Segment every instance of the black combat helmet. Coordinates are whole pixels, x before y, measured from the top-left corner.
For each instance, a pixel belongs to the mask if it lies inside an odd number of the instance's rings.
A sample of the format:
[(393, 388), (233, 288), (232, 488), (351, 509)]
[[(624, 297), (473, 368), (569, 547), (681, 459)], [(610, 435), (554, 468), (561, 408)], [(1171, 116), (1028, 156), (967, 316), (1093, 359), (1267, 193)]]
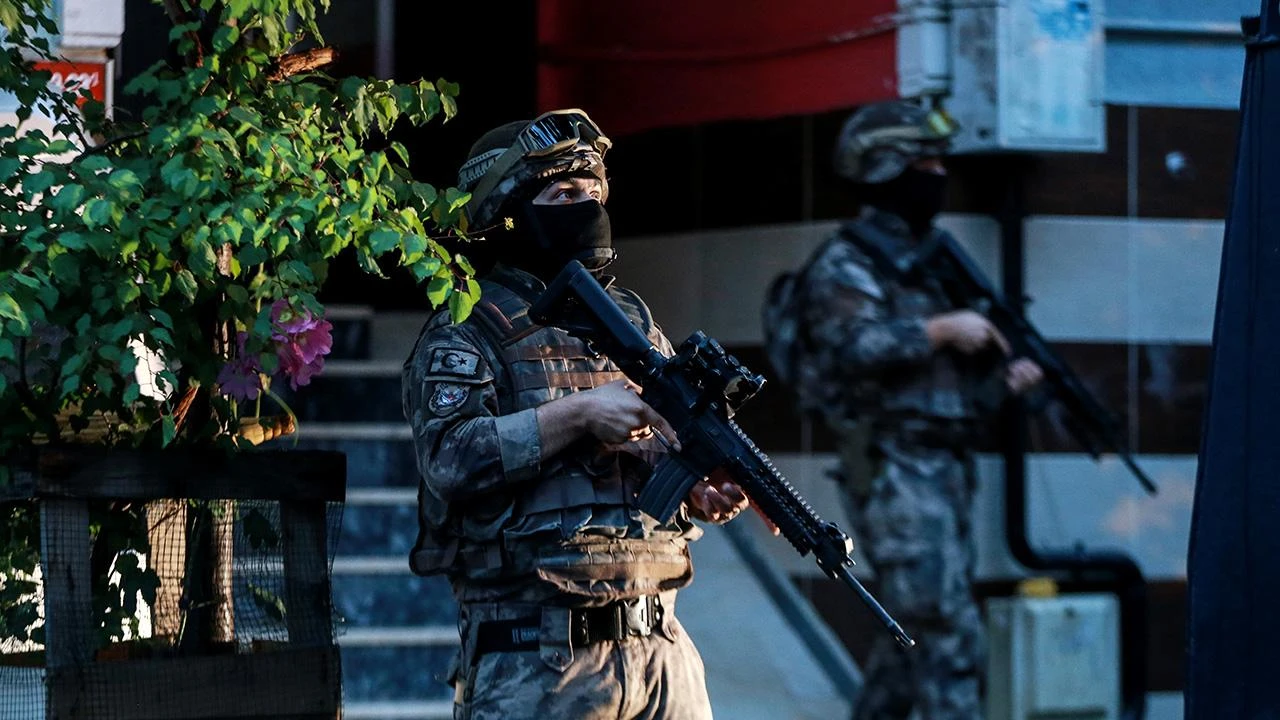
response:
[(864, 106), (850, 116), (842, 128), (834, 149), (833, 166), (837, 175), (853, 182), (872, 185), (884, 183), (895, 179), (916, 159), (945, 155), (950, 140), (959, 128), (958, 124), (941, 109), (928, 110), (908, 101), (891, 101)]

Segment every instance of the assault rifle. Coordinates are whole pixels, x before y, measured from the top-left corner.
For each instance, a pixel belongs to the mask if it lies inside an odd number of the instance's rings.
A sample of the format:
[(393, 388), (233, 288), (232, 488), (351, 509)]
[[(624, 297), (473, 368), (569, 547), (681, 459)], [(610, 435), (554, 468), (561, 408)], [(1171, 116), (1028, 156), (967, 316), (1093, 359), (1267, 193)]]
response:
[[(949, 233), (936, 228), (913, 252), (898, 252), (899, 243), (867, 222), (843, 228), (843, 234), (870, 258), (880, 270), (902, 281), (916, 283), (927, 277), (939, 283), (944, 293), (955, 306), (974, 310), (985, 316), (1011, 344), (1013, 357), (1027, 357), (1043, 370), (1041, 406), (1054, 399), (1065, 409), (1064, 422), (1072, 437), (1096, 460), (1104, 451), (1117, 455), (1149, 494), (1157, 494), (1156, 485), (1136, 463), (1118, 421), (1086, 388), (1071, 369), (1050, 347), (1036, 329), (994, 287), (982, 271)], [(987, 405), (998, 405), (1007, 395), (1002, 373), (996, 372), (983, 391)]]
[(740, 486), (759, 512), (769, 520), (802, 556), (812, 553), (819, 567), (834, 579), (840, 579), (853, 589), (904, 649), (915, 643), (850, 571), (852, 542), (836, 524), (824, 522), (730, 417), (765, 384), (762, 376), (753, 374), (714, 340), (698, 330), (682, 343), (675, 356), (665, 357), (631, 322), (596, 279), (578, 261), (570, 261), (528, 312), (537, 324), (559, 327), (582, 339), (617, 364), (625, 375), (643, 388), (642, 398), (674, 428), (682, 448), (671, 452), (638, 494), (638, 508), (662, 522), (670, 521), (693, 486), (719, 468)]

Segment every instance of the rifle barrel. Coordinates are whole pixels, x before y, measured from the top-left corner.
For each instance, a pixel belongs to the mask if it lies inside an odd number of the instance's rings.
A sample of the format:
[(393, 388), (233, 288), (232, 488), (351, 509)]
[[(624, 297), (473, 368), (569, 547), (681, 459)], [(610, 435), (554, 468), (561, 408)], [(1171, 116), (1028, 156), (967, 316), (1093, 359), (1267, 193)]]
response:
[(888, 630), (902, 648), (907, 649), (914, 647), (915, 642), (900, 625), (883, 607), (873, 595), (855, 578), (847, 566), (842, 566), (836, 569), (836, 575), (855, 591), (877, 618)]

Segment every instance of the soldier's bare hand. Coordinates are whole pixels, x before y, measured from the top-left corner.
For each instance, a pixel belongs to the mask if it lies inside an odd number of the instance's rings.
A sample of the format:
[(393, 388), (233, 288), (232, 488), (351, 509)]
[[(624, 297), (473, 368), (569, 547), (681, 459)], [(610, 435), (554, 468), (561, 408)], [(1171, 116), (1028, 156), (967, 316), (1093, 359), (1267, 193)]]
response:
[(691, 515), (698, 519), (717, 524), (729, 521), (750, 505), (749, 500), (738, 485), (730, 480), (723, 471), (717, 470), (708, 478), (694, 485), (689, 492), (688, 501)]
[(927, 322), (926, 329), (931, 338), (936, 339), (935, 345), (950, 345), (963, 354), (975, 354), (990, 345), (996, 345), (1006, 355), (1012, 352), (1008, 341), (986, 317), (972, 310), (958, 310), (933, 317)]
[(1008, 365), (1006, 372), (1006, 383), (1012, 393), (1021, 395), (1041, 382), (1043, 378), (1043, 371), (1035, 362), (1027, 358), (1019, 358)]
[(629, 380), (618, 380), (583, 393), (582, 420), (588, 432), (606, 444), (614, 444), (650, 439), (655, 432), (660, 433), (676, 450), (680, 448), (679, 441), (669, 423), (640, 398), (641, 387)]

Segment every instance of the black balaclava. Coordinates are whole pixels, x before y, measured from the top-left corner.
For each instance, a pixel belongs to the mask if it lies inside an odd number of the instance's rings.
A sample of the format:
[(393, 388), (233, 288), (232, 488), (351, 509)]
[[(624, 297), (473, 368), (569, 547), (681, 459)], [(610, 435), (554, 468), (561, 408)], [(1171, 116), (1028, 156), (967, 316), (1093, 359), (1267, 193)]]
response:
[(610, 222), (607, 211), (599, 201), (591, 200), (569, 204), (534, 205), (531, 198), (522, 198), (511, 208), (516, 227), (505, 234), (497, 251), (500, 261), (530, 273), (549, 283), (570, 260), (579, 260), (588, 270), (597, 273), (605, 268), (617, 255), (612, 247)]
[(898, 216), (905, 220), (913, 233), (918, 237), (923, 235), (931, 228), (933, 219), (941, 212), (945, 199), (947, 175), (924, 171), (908, 166), (899, 176), (884, 183), (860, 185), (860, 195), (866, 204)]

